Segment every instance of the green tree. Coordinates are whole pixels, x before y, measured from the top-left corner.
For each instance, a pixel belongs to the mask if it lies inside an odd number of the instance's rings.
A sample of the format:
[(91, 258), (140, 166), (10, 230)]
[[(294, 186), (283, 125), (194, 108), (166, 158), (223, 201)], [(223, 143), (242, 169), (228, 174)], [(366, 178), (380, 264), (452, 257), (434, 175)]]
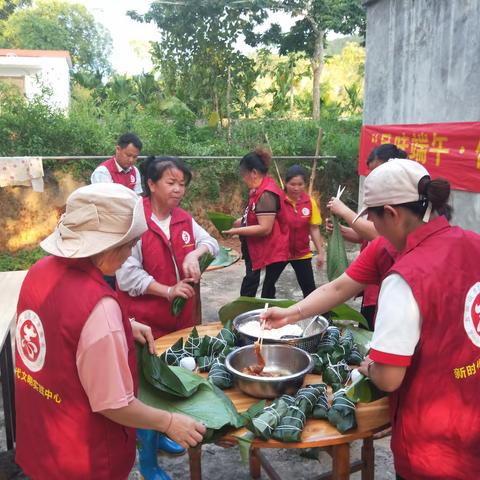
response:
[[(8, 18), (16, 9), (26, 5), (30, 5), (32, 0), (0, 0), (0, 22)], [(1, 28), (1, 23), (0, 26)]]
[(18, 9), (3, 23), (2, 44), (11, 48), (68, 50), (72, 58), (74, 72), (81, 71), (104, 74), (112, 70), (108, 59), (111, 49), (111, 37), (105, 29), (95, 21), (93, 17), (83, 5), (54, 0), (39, 0), (33, 7)]
[[(237, 111), (247, 111), (249, 102), (253, 96), (253, 87), (255, 79), (253, 62), (235, 48), (235, 43), (245, 30), (251, 31), (256, 23), (261, 23), (266, 17), (266, 10), (261, 8), (260, 0), (244, 1), (206, 0), (160, 1), (152, 2), (148, 12), (144, 15), (139, 15), (135, 12), (129, 12), (131, 17), (142, 22), (153, 22), (162, 31), (162, 41), (153, 45), (153, 58), (160, 71), (166, 95), (176, 96), (196, 112), (206, 115), (213, 111), (219, 119), (233, 106), (226, 104), (225, 98), (228, 96), (233, 104), (237, 104)], [(232, 94), (227, 95), (227, 89)]]
[(298, 19), (288, 32), (283, 33), (279, 24), (273, 24), (263, 35), (257, 35), (252, 32), (247, 37), (247, 42), (253, 45), (264, 44), (277, 46), (281, 55), (296, 52), (304, 53), (310, 61), (313, 79), (312, 94), (313, 102), (312, 115), (314, 120), (318, 120), (320, 116), (320, 79), (325, 60), (324, 51), (326, 44), (326, 37), (329, 32), (348, 34), (356, 32), (363, 34), (365, 29), (365, 12), (359, 0), (270, 0), (269, 5), (273, 10), (282, 11)]

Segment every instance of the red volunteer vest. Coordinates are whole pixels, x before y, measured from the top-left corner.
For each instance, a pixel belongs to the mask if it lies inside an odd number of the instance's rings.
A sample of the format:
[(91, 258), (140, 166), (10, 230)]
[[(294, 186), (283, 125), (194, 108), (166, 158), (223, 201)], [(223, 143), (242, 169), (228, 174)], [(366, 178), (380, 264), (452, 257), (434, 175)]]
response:
[(311, 253), (310, 244), (310, 230), (312, 211), (312, 204), (311, 199), (307, 194), (303, 193), (295, 206), (285, 194), (285, 211), (289, 229), (289, 259), (297, 259), (305, 256)]
[(100, 164), (106, 167), (110, 174), (114, 183), (121, 184), (133, 190), (135, 186), (137, 180), (136, 169), (133, 167), (130, 168), (128, 172), (119, 172), (114, 157), (113, 157)]
[[(45, 257), (30, 269), (22, 286), (17, 309), (16, 384), (16, 422), (17, 430), (16, 461), (30, 478), (37, 480), (83, 480), (90, 479), (101, 480), (126, 479), (133, 466), (135, 458), (135, 430), (110, 421), (102, 415), (91, 411), (88, 399), (78, 377), (76, 362), (76, 353), (81, 331), (91, 312), (100, 299), (107, 296), (117, 297), (106, 284), (100, 271), (87, 259), (63, 259), (55, 257)], [(123, 322), (129, 348), (129, 366), (136, 384), (136, 366), (132, 332), (128, 318), (123, 314)]]
[(287, 261), (289, 258), (289, 234), (288, 223), (285, 212), (285, 194), (270, 176), (265, 176), (259, 188), (250, 192), (249, 203), (247, 209), (247, 226), (258, 224), (255, 207), (262, 194), (266, 191), (272, 192), (279, 196), (280, 202), (280, 209), (276, 215), (273, 228), (269, 235), (262, 237), (246, 237), (249, 252), (252, 262), (252, 269), (257, 270), (273, 263)]
[(407, 479), (480, 479), (480, 320), (480, 235), (451, 226), (444, 217), (439, 217), (418, 229), (408, 237), (406, 248), (391, 270), (401, 275), (411, 288), (420, 310), (422, 321), (420, 340), (401, 386), (391, 397), (392, 425), (392, 446), (397, 474)]
[[(143, 269), (148, 273), (158, 282), (165, 285), (172, 286), (176, 284), (177, 280), (174, 262), (172, 258), (173, 253), (181, 278), (185, 278), (182, 267), (185, 256), (195, 249), (195, 240), (193, 232), (191, 215), (180, 208), (175, 208), (172, 212), (170, 227), (170, 242), (151, 218), (152, 213), (150, 199), (145, 196), (144, 201), (145, 215), (149, 229), (142, 236)], [(125, 292), (119, 292), (119, 299), (130, 317), (134, 317), (138, 321), (151, 327), (155, 339), (174, 331), (194, 325), (194, 311), (195, 303), (194, 298), (188, 300), (182, 312), (178, 317), (174, 317), (171, 312), (171, 304), (166, 298), (153, 295), (144, 295), (132, 297)]]

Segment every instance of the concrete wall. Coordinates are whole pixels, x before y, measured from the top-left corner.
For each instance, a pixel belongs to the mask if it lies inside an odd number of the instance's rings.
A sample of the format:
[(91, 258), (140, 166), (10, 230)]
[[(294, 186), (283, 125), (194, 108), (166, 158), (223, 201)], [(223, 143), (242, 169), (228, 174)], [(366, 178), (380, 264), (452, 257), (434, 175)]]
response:
[[(373, 124), (480, 121), (480, 0), (365, 0), (364, 5), (367, 11), (367, 44), (364, 114), (364, 124)], [(454, 191), (451, 200), (455, 210), (453, 223), (480, 232), (480, 194)]]
[(30, 99), (41, 92), (43, 87), (48, 87), (51, 91), (51, 96), (48, 101), (50, 105), (63, 110), (68, 109), (70, 98), (70, 77), (68, 61), (64, 58), (46, 57), (26, 57), (4, 56), (0, 58), (0, 77), (23, 77), (25, 82), (25, 96)]

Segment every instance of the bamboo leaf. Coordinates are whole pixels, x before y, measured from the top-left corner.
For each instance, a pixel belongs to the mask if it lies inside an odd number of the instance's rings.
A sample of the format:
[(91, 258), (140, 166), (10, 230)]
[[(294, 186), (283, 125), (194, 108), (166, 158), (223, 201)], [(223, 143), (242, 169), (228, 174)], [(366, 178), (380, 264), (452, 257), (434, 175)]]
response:
[(219, 318), (223, 325), (224, 324), (233, 319), (242, 313), (257, 309), (264, 308), (265, 303), (269, 303), (269, 306), (274, 306), (286, 308), (296, 303), (295, 301), (284, 299), (266, 299), (254, 297), (245, 297), (241, 296), (235, 300), (221, 307), (218, 312)]
[(345, 246), (338, 219), (334, 214), (331, 218), (332, 219), (333, 229), (332, 233), (328, 241), (327, 252), (327, 276), (330, 282), (334, 280), (343, 274), (347, 268), (349, 264), (346, 253)]
[(330, 310), (331, 314), (331, 321), (342, 320), (350, 320), (359, 323), (369, 329), (368, 323), (364, 316), (359, 312), (346, 304), (342, 304), (336, 307), (335, 307)]

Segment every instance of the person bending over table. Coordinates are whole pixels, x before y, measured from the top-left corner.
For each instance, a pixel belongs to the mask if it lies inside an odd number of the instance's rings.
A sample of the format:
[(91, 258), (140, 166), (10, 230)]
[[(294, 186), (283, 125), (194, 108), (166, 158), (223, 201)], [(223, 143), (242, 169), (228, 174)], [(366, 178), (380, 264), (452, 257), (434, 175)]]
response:
[[(219, 249), (217, 241), (195, 222), (191, 215), (179, 207), (191, 178), (191, 172), (181, 159), (171, 157), (149, 157), (141, 166), (146, 194), (143, 203), (148, 229), (134, 247), (131, 255), (116, 274), (120, 301), (130, 317), (141, 323), (150, 326), (155, 339), (168, 333), (194, 325), (195, 301), (193, 283), (198, 283), (200, 279), (199, 257), (208, 252), (215, 256)], [(168, 478), (157, 464), (157, 447), (170, 453), (180, 454), (185, 451), (165, 436), (153, 430), (137, 430), (140, 441), (139, 454), (140, 470), (146, 480)], [(171, 311), (171, 302), (178, 296), (188, 299), (183, 310), (176, 318)]]
[[(480, 235), (452, 226), (448, 222), (450, 184), (442, 179), (431, 180), (426, 169), (418, 163), (404, 159), (397, 159), (379, 167), (366, 178), (363, 214), (367, 212), (377, 231), (392, 243), (401, 253), (381, 284), (375, 328), (369, 354), (360, 366), (360, 371), (369, 377), (380, 389), (389, 392), (392, 418), (392, 448), (397, 476), (404, 479), (459, 478), (463, 479), (480, 478), (480, 458), (477, 451), (480, 440), (480, 410), (476, 406), (480, 393), (477, 371), (480, 354), (480, 264), (471, 260), (480, 258)], [(323, 310), (322, 300), (324, 296), (318, 290), (290, 309), (270, 309), (266, 312), (267, 328), (277, 327)]]
[(250, 190), (249, 201), (242, 219), (238, 219), (234, 227), (222, 233), (230, 235), (239, 235), (242, 242), (242, 254), (245, 261), (246, 273), (241, 286), (240, 295), (245, 296), (255, 297), (260, 280), (261, 269), (265, 268), (265, 276), (261, 296), (265, 298), (275, 298), (275, 283), (278, 277), (277, 272), (281, 265), (289, 259), (289, 232), (284, 203), (285, 194), (268, 174), (268, 170), (272, 157), (271, 152), (258, 146), (254, 151), (250, 152), (240, 160), (240, 173), (244, 182)]
[(31, 267), (22, 286), (17, 307), (16, 344), (16, 460), (28, 477), (38, 480), (127, 479), (135, 460), (135, 428), (151, 428), (165, 433), (185, 447), (200, 443), (206, 427), (189, 417), (149, 407), (136, 398), (136, 364), (133, 338), (149, 344), (150, 352), (154, 351), (153, 339), (150, 328), (128, 319), (118, 302), (117, 295), (105, 282), (103, 275), (112, 275), (130, 254), (131, 248), (147, 228), (141, 199), (131, 190), (119, 184), (95, 184), (79, 188), (67, 198), (66, 211), (52, 234), (40, 243), (41, 247), (50, 254)]

